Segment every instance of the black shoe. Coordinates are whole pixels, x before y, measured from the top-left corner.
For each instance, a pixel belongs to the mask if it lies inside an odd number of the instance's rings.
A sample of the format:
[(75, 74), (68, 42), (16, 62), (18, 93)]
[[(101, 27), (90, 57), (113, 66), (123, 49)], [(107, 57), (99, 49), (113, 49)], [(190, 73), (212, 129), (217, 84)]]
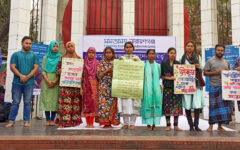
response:
[(202, 131), (197, 125), (195, 128), (195, 131), (201, 132)]
[(193, 127), (190, 127), (189, 131), (195, 131)]

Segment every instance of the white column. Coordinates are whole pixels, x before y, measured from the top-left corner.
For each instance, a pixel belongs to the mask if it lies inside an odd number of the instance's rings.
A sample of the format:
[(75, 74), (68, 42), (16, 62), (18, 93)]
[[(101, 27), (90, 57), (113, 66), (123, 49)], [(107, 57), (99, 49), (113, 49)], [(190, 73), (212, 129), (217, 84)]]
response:
[(131, 36), (135, 34), (135, 0), (122, 0), (122, 35), (126, 35)]
[(78, 52), (82, 51), (84, 51), (79, 49), (79, 41), (80, 37), (81, 37), (86, 34), (87, 18), (87, 12), (88, 4), (87, 6), (88, 1), (86, 0), (73, 0), (72, 5), (72, 17), (71, 34), (71, 41), (73, 41), (75, 43), (76, 47), (75, 47)]
[(45, 44), (49, 44), (52, 40), (56, 40), (56, 31), (57, 13), (57, 6), (58, 0), (43, 0), (43, 7), (41, 11), (42, 11), (42, 29), (39, 34), (40, 35), (41, 33), (41, 42), (43, 42)]
[[(31, 4), (31, 0), (21, 0), (23, 1), (15, 0), (11, 0), (10, 20), (9, 34), (8, 49), (7, 71), (6, 84), (5, 101), (8, 102), (12, 102), (11, 90), (12, 86), (13, 74), (10, 69), (10, 59), (13, 53), (20, 50), (21, 48), (21, 40), (23, 37), (24, 36), (29, 35), (30, 23), (30, 14)], [(17, 118), (17, 120), (21, 118), (22, 120), (22, 104), (21, 102), (19, 110), (19, 114)]]
[[(238, 0), (231, 0), (231, 6), (232, 22), (232, 44), (235, 45), (240, 45), (240, 1)], [(235, 101), (235, 118), (237, 123), (240, 123), (240, 112), (238, 110), (237, 101)]]
[(184, 53), (184, 1), (182, 0), (168, 0), (167, 3), (168, 3), (168, 7), (167, 10), (168, 10), (167, 14), (168, 18), (168, 22), (169, 36), (173, 36), (176, 37), (176, 41), (177, 43), (176, 47), (177, 51), (177, 60), (179, 60), (182, 56)]
[[(217, 22), (217, 4), (216, 0), (201, 0), (201, 28), (202, 38), (202, 61), (204, 66), (205, 64), (205, 48), (213, 47), (218, 43), (218, 39)], [(205, 119), (208, 119), (209, 117), (209, 98), (206, 97), (205, 99), (205, 103), (206, 105), (203, 110), (203, 115)]]

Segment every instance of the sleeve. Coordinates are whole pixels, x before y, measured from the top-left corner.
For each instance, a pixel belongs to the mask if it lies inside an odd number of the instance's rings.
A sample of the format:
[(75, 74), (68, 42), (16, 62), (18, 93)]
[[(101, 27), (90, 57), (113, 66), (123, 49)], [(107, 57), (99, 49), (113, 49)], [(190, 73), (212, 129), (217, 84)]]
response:
[(139, 61), (141, 61), (141, 59), (137, 56), (135, 54), (133, 58), (135, 58)]
[(204, 67), (204, 70), (211, 70), (210, 61), (211, 60), (208, 60)]
[(16, 64), (17, 62), (17, 56), (15, 52), (11, 57), (10, 64)]
[(203, 68), (202, 63), (202, 59), (200, 55), (199, 58), (199, 65), (202, 70)]
[(162, 76), (161, 73), (161, 64), (158, 65), (159, 69), (159, 73), (160, 77)]
[(42, 75), (46, 74), (46, 71), (44, 70), (46, 61), (46, 57), (45, 55), (42, 61), (41, 72), (42, 70)]
[(37, 55), (35, 53), (34, 55), (34, 64), (39, 65), (40, 63), (39, 64), (39, 59)]
[(97, 67), (97, 77), (100, 81), (100, 76), (102, 72), (103, 65), (102, 62), (100, 62)]
[(62, 64), (62, 60), (61, 58), (57, 65), (56, 69), (56, 73), (59, 77), (61, 74), (60, 72)]
[(162, 63), (161, 66), (161, 74), (160, 74), (162, 78), (164, 75), (164, 70), (165, 72), (164, 67), (164, 63)]
[(240, 61), (240, 57), (238, 57), (235, 62), (234, 67), (235, 68), (239, 67), (240, 66), (239, 61)]

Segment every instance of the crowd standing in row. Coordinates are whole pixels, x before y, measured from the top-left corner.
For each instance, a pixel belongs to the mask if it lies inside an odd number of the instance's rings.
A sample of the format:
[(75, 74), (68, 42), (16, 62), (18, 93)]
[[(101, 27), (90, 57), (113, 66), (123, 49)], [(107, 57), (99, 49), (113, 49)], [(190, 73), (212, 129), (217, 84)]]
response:
[[(155, 125), (159, 125), (163, 114), (166, 118), (166, 131), (171, 131), (171, 124), (170, 117), (174, 116), (174, 130), (179, 131), (183, 130), (178, 127), (178, 117), (183, 114), (184, 107), (190, 129), (190, 131), (202, 131), (199, 127), (199, 118), (201, 109), (205, 106), (203, 95), (203, 89), (205, 82), (203, 78), (203, 74), (210, 77), (209, 82), (209, 126), (208, 131), (212, 131), (213, 124), (218, 123), (218, 130), (223, 131), (222, 124), (227, 124), (232, 120), (231, 115), (230, 102), (222, 100), (221, 71), (230, 69), (230, 65), (228, 61), (223, 58), (225, 50), (224, 45), (216, 45), (215, 50), (216, 56), (208, 60), (204, 68), (202, 65), (201, 56), (196, 53), (195, 43), (192, 41), (188, 41), (185, 46), (185, 53), (179, 62), (175, 59), (177, 50), (174, 48), (169, 48), (167, 52), (168, 60), (159, 65), (155, 60), (155, 50), (149, 49), (146, 54), (147, 58), (144, 70), (144, 87), (142, 100), (136, 99), (116, 98), (111, 96), (111, 92), (115, 54), (114, 50), (110, 47), (106, 47), (103, 52), (103, 59), (99, 62), (96, 58), (96, 51), (94, 47), (89, 48), (85, 57), (82, 78), (81, 88), (73, 87), (65, 87), (59, 86), (59, 82), (61, 73), (62, 58), (69, 58), (82, 59), (76, 52), (74, 43), (70, 42), (66, 43), (66, 52), (62, 57), (59, 51), (59, 43), (53, 40), (48, 47), (48, 51), (42, 62), (42, 83), (40, 99), (40, 110), (45, 111), (46, 121), (46, 126), (51, 126), (56, 123), (60, 128), (77, 126), (82, 123), (82, 117), (86, 117), (86, 128), (94, 128), (94, 122), (98, 123), (105, 128), (112, 128), (112, 125), (120, 125), (120, 112), (123, 117), (123, 129), (134, 129), (137, 115), (140, 113), (142, 118), (142, 123), (147, 125), (148, 130), (156, 130)], [(24, 103), (24, 126), (29, 128), (30, 124), (31, 99), (33, 91), (34, 76), (39, 68), (39, 60), (36, 54), (30, 51), (32, 42), (31, 37), (25, 36), (22, 40), (22, 49), (11, 56), (10, 67), (14, 75), (12, 86), (12, 104), (9, 117), (9, 122), (5, 127), (13, 127), (17, 114), (22, 95)], [(174, 94), (174, 80), (175, 80), (173, 68), (174, 64), (188, 64), (195, 65), (196, 73), (196, 90), (195, 94)], [(133, 55), (134, 45), (130, 42), (125, 42), (124, 49), (126, 54), (118, 59), (121, 60), (127, 60), (140, 61), (140, 57)], [(240, 58), (237, 58), (234, 68), (240, 72)], [(192, 118), (191, 110), (194, 110), (194, 122)], [(164, 84), (160, 85), (160, 78), (162, 78)], [(240, 110), (240, 103), (238, 103), (239, 107)]]

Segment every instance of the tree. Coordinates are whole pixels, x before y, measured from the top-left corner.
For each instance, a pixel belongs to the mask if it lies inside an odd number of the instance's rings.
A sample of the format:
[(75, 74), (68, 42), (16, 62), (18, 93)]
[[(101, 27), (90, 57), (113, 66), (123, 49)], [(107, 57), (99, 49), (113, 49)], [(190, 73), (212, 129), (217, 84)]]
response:
[(0, 14), (0, 46), (2, 50), (2, 54), (5, 55), (7, 55), (8, 41), (9, 26), (10, 16), (10, 0), (0, 0), (0, 11), (1, 9)]

